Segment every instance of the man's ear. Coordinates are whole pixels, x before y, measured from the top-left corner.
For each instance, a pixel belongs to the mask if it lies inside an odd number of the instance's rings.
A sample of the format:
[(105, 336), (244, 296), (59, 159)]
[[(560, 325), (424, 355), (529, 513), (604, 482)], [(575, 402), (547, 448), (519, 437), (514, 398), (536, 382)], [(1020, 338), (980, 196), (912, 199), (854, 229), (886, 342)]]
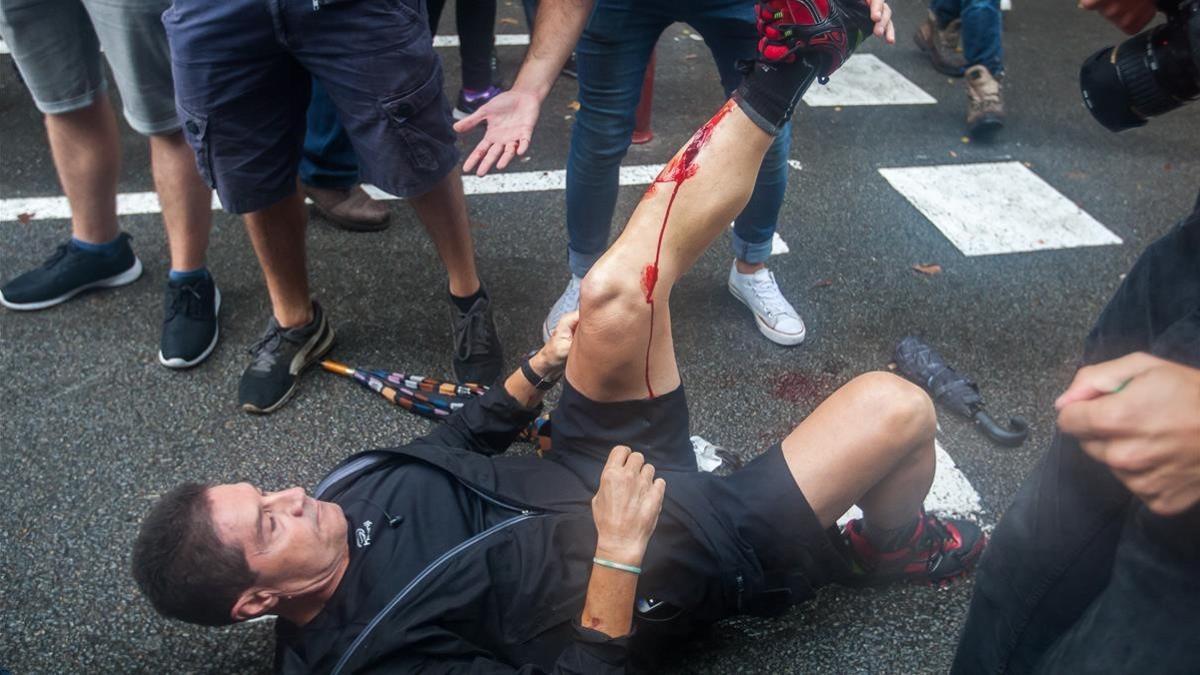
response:
[(249, 620), (270, 612), (278, 603), (279, 597), (276, 592), (261, 588), (252, 587), (243, 592), (238, 598), (231, 610), (231, 617), (236, 621), (242, 621)]

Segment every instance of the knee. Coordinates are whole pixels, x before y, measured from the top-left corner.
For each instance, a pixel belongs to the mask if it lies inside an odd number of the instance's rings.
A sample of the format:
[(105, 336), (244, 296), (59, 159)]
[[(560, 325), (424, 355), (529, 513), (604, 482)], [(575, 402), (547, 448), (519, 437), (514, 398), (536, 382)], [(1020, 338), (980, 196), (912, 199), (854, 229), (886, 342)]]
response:
[(923, 389), (903, 378), (887, 372), (877, 371), (857, 376), (852, 383), (864, 409), (873, 411), (873, 416), (890, 437), (900, 436), (918, 441), (933, 440), (937, 425), (936, 412), (932, 401)]
[(636, 275), (630, 270), (617, 270), (611, 255), (607, 256), (593, 265), (583, 280), (580, 289), (580, 317), (593, 329), (604, 327), (615, 328), (621, 325), (623, 317), (634, 317), (639, 308), (645, 306), (645, 297)]

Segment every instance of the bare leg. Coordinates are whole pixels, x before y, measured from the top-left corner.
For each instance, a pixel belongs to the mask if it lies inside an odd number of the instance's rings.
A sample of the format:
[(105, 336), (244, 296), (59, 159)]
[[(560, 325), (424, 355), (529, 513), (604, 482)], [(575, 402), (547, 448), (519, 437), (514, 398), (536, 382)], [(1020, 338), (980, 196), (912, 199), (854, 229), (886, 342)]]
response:
[(245, 224), (265, 277), (276, 321), (284, 328), (301, 326), (312, 320), (312, 308), (306, 268), (306, 239), (307, 211), (302, 193), (298, 191), (267, 208), (244, 215)]
[(115, 115), (106, 95), (98, 94), (90, 106), (67, 113), (46, 115), (45, 120), (55, 167), (71, 208), (73, 236), (82, 241), (99, 244), (111, 241), (119, 235), (116, 214), (116, 194), (120, 163), (119, 139)]
[(212, 222), (211, 191), (199, 176), (193, 151), (179, 132), (170, 135), (149, 137), (154, 182), (160, 201), (171, 255), (171, 269), (181, 271), (194, 270), (204, 265)]
[(773, 139), (750, 120), (732, 100), (680, 150), (648, 190), (621, 235), (584, 278), (581, 294), (581, 315), (566, 373), (574, 389), (596, 401), (634, 400), (673, 390), (680, 381), (671, 338), (668, 304), (671, 287), (748, 202), (763, 158)]
[(920, 388), (890, 373), (876, 372), (861, 375), (839, 389), (827, 399), (782, 442), (783, 453), (793, 477), (823, 526), (830, 526), (852, 505), (859, 504), (866, 520), (883, 529), (898, 528), (912, 521), (932, 483), (935, 467), (934, 438), (936, 418), (931, 400)]
[(456, 167), (428, 193), (408, 199), (433, 243), (447, 271), (450, 293), (456, 296), (467, 297), (479, 290), (480, 284), (475, 265), (474, 251), (460, 171)]

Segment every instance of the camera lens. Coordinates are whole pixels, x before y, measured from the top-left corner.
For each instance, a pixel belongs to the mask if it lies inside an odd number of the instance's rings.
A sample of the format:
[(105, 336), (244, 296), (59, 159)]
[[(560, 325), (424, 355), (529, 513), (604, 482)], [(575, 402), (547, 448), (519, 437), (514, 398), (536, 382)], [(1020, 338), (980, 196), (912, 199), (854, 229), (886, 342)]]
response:
[(1099, 50), (1085, 61), (1080, 72), (1080, 84), (1085, 104), (1097, 120), (1109, 130), (1118, 131), (1144, 125), (1148, 118), (1166, 113), (1195, 98), (1199, 92), (1196, 64), (1193, 60), (1185, 22), (1169, 22), (1135, 36), (1116, 46)]

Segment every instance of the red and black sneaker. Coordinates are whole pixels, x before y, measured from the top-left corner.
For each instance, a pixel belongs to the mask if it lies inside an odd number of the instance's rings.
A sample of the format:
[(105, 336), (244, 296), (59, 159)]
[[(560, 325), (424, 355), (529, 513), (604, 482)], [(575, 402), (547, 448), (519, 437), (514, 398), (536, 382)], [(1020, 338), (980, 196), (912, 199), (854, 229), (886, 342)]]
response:
[(986, 545), (986, 536), (976, 524), (962, 519), (948, 519), (944, 521), (922, 511), (916, 530), (908, 543), (895, 551), (881, 552), (862, 534), (862, 521), (858, 519), (850, 520), (843, 529), (843, 537), (853, 567), (849, 585), (877, 585), (904, 580), (932, 585), (944, 586), (967, 573), (975, 566)]
[(770, 63), (792, 63), (800, 51), (819, 59), (818, 75), (822, 82), (843, 65), (853, 51), (871, 34), (874, 25), (870, 17), (870, 9), (866, 0), (766, 0), (757, 4), (758, 30), (760, 35), (759, 54), (761, 60)]

